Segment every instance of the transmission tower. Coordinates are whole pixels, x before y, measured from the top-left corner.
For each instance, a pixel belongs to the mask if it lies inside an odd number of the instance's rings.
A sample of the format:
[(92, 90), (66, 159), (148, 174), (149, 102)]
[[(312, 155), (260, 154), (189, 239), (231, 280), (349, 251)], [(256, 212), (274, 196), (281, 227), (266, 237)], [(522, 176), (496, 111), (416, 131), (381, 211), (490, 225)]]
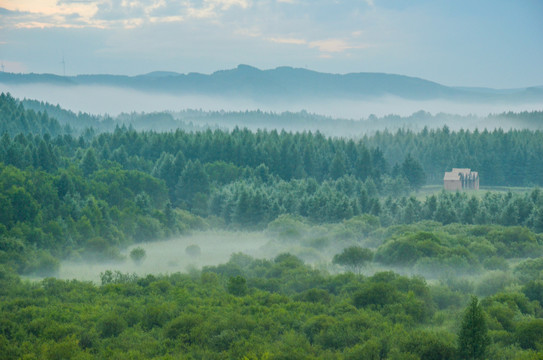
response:
[(65, 67), (66, 63), (65, 62), (64, 56), (63, 54), (61, 63), (63, 67), (63, 75), (65, 78), (66, 74), (65, 71)]

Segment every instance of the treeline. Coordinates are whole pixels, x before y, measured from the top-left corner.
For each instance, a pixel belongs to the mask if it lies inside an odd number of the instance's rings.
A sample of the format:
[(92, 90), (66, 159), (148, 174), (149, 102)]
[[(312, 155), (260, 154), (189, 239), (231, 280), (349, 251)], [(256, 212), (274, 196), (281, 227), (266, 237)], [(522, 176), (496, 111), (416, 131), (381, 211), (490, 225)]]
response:
[[(234, 130), (142, 132), (121, 126), (109, 132), (69, 132), (46, 114), (26, 109), (6, 94), (0, 97), (1, 121), (6, 130), (0, 139), (0, 358), (5, 359), (177, 358), (316, 359), (540, 359), (543, 355), (543, 282), (543, 193), (537, 188), (527, 193), (439, 193), (422, 199), (409, 195), (426, 181), (422, 153), (407, 151), (394, 162), (384, 145), (411, 138), (415, 143), (424, 139), (428, 152), (439, 149), (448, 129), (392, 135), (384, 133), (359, 141), (326, 137), (322, 133)], [(88, 282), (47, 279), (37, 282), (22, 281), (15, 273), (54, 275), (63, 257), (78, 261), (123, 260), (119, 250), (130, 244), (174, 236), (191, 230), (208, 228), (263, 229), (275, 245), (297, 247), (301, 257), (322, 261), (316, 267), (307, 266), (300, 258), (287, 253), (261, 260), (235, 253), (227, 263), (181, 274), (139, 276), (109, 271), (101, 274), (101, 287)], [(490, 132), (448, 132), (452, 140), (463, 134), (465, 142), (477, 138), (509, 149), (512, 144), (524, 144), (519, 153), (532, 154), (539, 132)], [(344, 268), (358, 271), (368, 264), (373, 276), (338, 273)], [(433, 279), (430, 285), (421, 277), (406, 277), (400, 273), (419, 273)], [(341, 259), (330, 264), (331, 256), (343, 250)], [(137, 265), (146, 261), (141, 247)], [(410, 142), (398, 142), (409, 151)], [(474, 294), (485, 298), (480, 302), (470, 296)], [(401, 274), (379, 271), (385, 267)], [(375, 145), (374, 139), (390, 139)], [(479, 328), (475, 337), (468, 331)]]
[[(478, 276), (481, 281), (473, 286), (470, 291), (481, 296), (488, 296), (513, 284), (517, 275), (519, 283), (539, 279), (539, 270), (543, 270), (543, 263), (540, 258), (543, 254), (543, 235), (535, 233), (524, 227), (519, 226), (443, 224), (433, 221), (423, 221), (412, 224), (383, 226), (376, 216), (365, 214), (338, 223), (316, 225), (304, 218), (288, 215), (282, 215), (268, 225), (265, 232), (280, 245), (296, 244), (285, 248), (306, 261), (317, 263), (330, 262), (330, 254), (338, 253), (338, 249), (350, 249), (354, 246), (372, 250), (369, 254), (354, 251), (343, 253), (339, 264), (351, 271), (362, 269), (368, 262), (380, 268), (424, 276), (426, 279), (467, 278)], [(519, 263), (519, 259), (528, 259), (523, 262)], [(491, 273), (499, 270), (498, 274)]]
[(39, 111), (29, 110), (21, 103), (8, 94), (0, 93), (0, 134), (6, 134), (12, 137), (19, 134), (35, 134), (55, 136), (70, 132), (69, 126), (63, 128), (58, 121), (54, 118), (49, 117), (45, 111)]
[[(405, 158), (405, 154), (409, 154), (419, 161), (427, 175), (427, 183), (442, 184), (444, 171), (449, 171), (453, 168), (469, 168), (479, 172), (481, 186), (497, 185), (502, 186), (527, 186), (542, 185), (543, 173), (543, 132), (527, 130), (496, 130), (452, 131), (445, 125), (442, 129), (424, 129), (419, 133), (400, 129), (396, 132), (380, 131), (371, 136), (366, 136), (362, 140), (367, 146), (381, 149), (386, 160), (390, 163), (400, 162)], [(543, 115), (539, 114), (535, 115), (543, 119)]]
[[(407, 195), (426, 182), (424, 163), (433, 149), (462, 140), (468, 150), (483, 142), (488, 145), (496, 162), (508, 163), (514, 156), (502, 154), (487, 144), (502, 145), (501, 150), (523, 145), (515, 154), (528, 154), (543, 147), (541, 133), (528, 131), (464, 132), (453, 133), (445, 129), (414, 134), (410, 132), (378, 133), (373, 137), (359, 140), (326, 137), (320, 133), (296, 133), (240, 129), (193, 132), (142, 132), (117, 126), (114, 131), (95, 134), (91, 129), (80, 135), (65, 134), (54, 136), (59, 123), (44, 114), (25, 109), (9, 95), (1, 95), (2, 125), (15, 130), (3, 134), (0, 140), (1, 201), (3, 210), (0, 221), (1, 235), (12, 243), (3, 255), (21, 272), (31, 272), (41, 263), (54, 269), (54, 258), (68, 256), (90, 250), (113, 256), (119, 247), (133, 242), (161, 238), (205, 223), (211, 226), (262, 229), (279, 216), (285, 214), (301, 216), (315, 223), (338, 222), (364, 214), (372, 214), (385, 226), (431, 220), (442, 223), (487, 224), (527, 227), (537, 232), (543, 231), (543, 201), (539, 189), (527, 194), (487, 194), (482, 197), (442, 192), (422, 200)], [(419, 151), (404, 155), (399, 163), (387, 161), (387, 146), (398, 143), (397, 149)], [(28, 131), (29, 119), (42, 118), (39, 132)], [(543, 158), (529, 157), (534, 164), (531, 171), (536, 171)], [(422, 154), (414, 144), (430, 147)], [(8, 255), (26, 252), (33, 255), (20, 257)], [(449, 161), (445, 155), (440, 155), (441, 162)], [(522, 181), (512, 171), (510, 177)], [(480, 178), (486, 179), (483, 167)]]
[[(97, 131), (114, 131), (116, 126), (132, 126), (137, 130), (155, 129), (166, 131), (179, 128), (189, 132), (205, 132), (206, 125), (215, 128), (227, 127), (234, 131), (238, 123), (255, 131), (259, 128), (265, 128), (266, 123), (278, 122), (277, 128), (289, 128), (288, 123), (311, 123), (308, 129), (343, 128), (349, 129), (345, 136), (354, 136), (366, 133), (361, 139), (353, 142), (357, 144), (361, 143), (368, 149), (379, 149), (386, 162), (382, 173), (391, 172), (396, 164), (401, 165), (409, 155), (421, 164), (428, 184), (441, 184), (445, 170), (449, 171), (454, 167), (467, 167), (479, 172), (482, 186), (526, 186), (543, 185), (543, 133), (528, 125), (539, 124), (543, 119), (543, 111), (497, 114), (486, 117), (487, 127), (492, 128), (501, 124), (506, 128), (514, 125), (503, 123), (507, 119), (517, 122), (524, 130), (465, 130), (451, 131), (447, 124), (440, 128), (434, 128), (444, 123), (437, 120), (444, 117), (450, 125), (465, 120), (467, 126), (478, 120), (472, 117), (461, 117), (442, 114), (435, 115), (419, 112), (405, 118), (391, 115), (380, 118), (372, 117), (365, 121), (341, 121), (312, 115), (304, 112), (277, 114), (258, 111), (234, 112), (209, 112), (190, 110), (174, 114), (167, 113), (141, 114), (122, 114), (114, 120), (108, 117), (102, 118), (84, 114), (75, 114), (60, 108), (26, 99), (23, 105), (38, 111), (35, 116), (40, 116), (43, 124), (47, 112), (62, 120), (62, 126), (67, 125), (80, 131), (92, 126)], [(313, 165), (304, 163), (308, 161), (305, 148), (300, 147), (295, 150), (299, 153), (298, 159), (294, 158), (295, 166), (302, 164), (306, 176), (317, 177), (307, 169)], [(10, 95), (3, 95), (13, 107), (17, 107), (13, 118), (18, 119), (23, 108)], [(6, 131), (13, 136), (20, 132), (28, 132), (29, 125), (19, 124)], [(352, 153), (343, 147), (336, 152), (354, 167)], [(366, 127), (368, 122), (380, 123), (373, 133), (356, 130), (358, 125)], [(428, 121), (428, 126), (413, 127), (421, 131), (407, 130), (400, 123), (414, 124), (423, 120)], [(53, 135), (59, 133), (58, 124), (54, 124), (48, 132)], [(388, 128), (401, 128), (396, 131), (381, 130), (388, 123), (397, 125)], [(270, 162), (259, 159), (271, 169)], [(328, 138), (317, 132), (314, 137)], [(9, 117), (9, 111), (4, 111), (5, 116)], [(297, 177), (303, 177), (304, 173), (298, 173)], [(329, 127), (326, 122), (334, 122)], [(329, 164), (333, 158), (327, 157)], [(356, 170), (348, 172), (356, 175)], [(301, 127), (294, 130), (305, 129)]]
[(27, 109), (44, 114), (45, 112), (50, 117), (56, 119), (59, 123), (73, 134), (79, 135), (89, 129), (96, 133), (113, 131), (118, 126), (124, 126), (143, 131), (147, 130), (162, 131), (169, 131), (177, 129), (182, 129), (186, 131), (200, 131), (210, 128), (218, 128), (217, 124), (193, 124), (192, 121), (184, 121), (176, 118), (168, 112), (140, 113), (123, 113), (113, 117), (107, 114), (97, 115), (81, 112), (76, 113), (72, 111), (64, 109), (58, 105), (53, 105), (45, 102), (34, 100), (24, 99), (20, 103)]
[(63, 169), (53, 174), (31, 168), (24, 170), (0, 164), (0, 206), (2, 210), (0, 217), (0, 263), (6, 265), (20, 273), (50, 275), (58, 269), (58, 259), (69, 258), (76, 260), (84, 257), (88, 260), (114, 260), (120, 258), (119, 249), (135, 242), (164, 238), (203, 226), (202, 220), (184, 211), (172, 208), (167, 199), (167, 190), (162, 182), (142, 172), (114, 167), (97, 171), (90, 176), (86, 176), (83, 170), (77, 167)]
[(76, 113), (61, 108), (60, 106), (33, 100), (26, 99), (21, 102), (25, 108), (48, 114), (56, 119), (63, 125), (67, 125), (81, 132), (90, 126), (99, 131), (111, 131), (118, 125), (132, 126), (137, 130), (171, 131), (177, 129), (188, 131), (202, 131), (208, 128), (231, 130), (236, 127), (247, 128), (253, 131), (260, 129), (274, 129), (292, 132), (314, 131), (318, 130), (329, 136), (351, 137), (369, 136), (384, 129), (394, 132), (399, 129), (404, 130), (408, 129), (418, 133), (426, 127), (435, 129), (447, 126), (457, 131), (461, 129), (506, 129), (518, 129), (543, 130), (543, 111), (507, 112), (485, 116), (448, 114), (444, 113), (431, 114), (424, 111), (419, 111), (407, 116), (393, 115), (377, 116), (373, 115), (360, 119), (342, 119), (310, 113), (304, 110), (297, 112), (279, 112), (255, 110), (235, 111), (210, 111), (190, 109), (149, 113), (124, 113), (114, 117), (107, 115), (94, 115), (83, 113)]

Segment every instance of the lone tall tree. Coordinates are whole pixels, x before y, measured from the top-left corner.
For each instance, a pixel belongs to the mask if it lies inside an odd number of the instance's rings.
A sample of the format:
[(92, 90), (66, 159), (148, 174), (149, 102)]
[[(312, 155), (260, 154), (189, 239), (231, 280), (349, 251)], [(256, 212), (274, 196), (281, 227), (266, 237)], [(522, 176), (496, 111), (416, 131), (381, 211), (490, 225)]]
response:
[(360, 274), (363, 267), (369, 262), (373, 259), (373, 252), (367, 248), (363, 248), (359, 246), (352, 246), (344, 249), (341, 253), (337, 254), (333, 258), (333, 263), (341, 265), (345, 267), (349, 270), (355, 273)]
[(490, 342), (485, 316), (479, 303), (477, 297), (473, 296), (471, 302), (464, 314), (458, 338), (459, 346), (459, 354), (461, 359), (472, 360), (485, 359), (486, 357), (487, 348)]

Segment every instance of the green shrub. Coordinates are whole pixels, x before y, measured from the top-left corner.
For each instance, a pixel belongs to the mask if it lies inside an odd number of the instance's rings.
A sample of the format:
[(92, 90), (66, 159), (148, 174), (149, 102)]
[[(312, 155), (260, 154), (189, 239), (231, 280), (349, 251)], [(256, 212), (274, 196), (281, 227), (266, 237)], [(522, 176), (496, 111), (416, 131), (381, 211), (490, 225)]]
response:
[(136, 247), (130, 251), (130, 257), (137, 265), (141, 264), (144, 260), (146, 256), (146, 252), (143, 248), (139, 247)]
[(193, 257), (199, 257), (201, 254), (201, 249), (198, 245), (194, 244), (191, 244), (185, 248), (185, 253), (190, 256)]
[(99, 333), (102, 338), (115, 337), (119, 335), (127, 326), (125, 320), (117, 313), (112, 312), (105, 315), (98, 321), (97, 326)]
[(236, 276), (234, 277), (230, 277), (228, 281), (227, 288), (229, 293), (238, 296), (242, 296), (246, 294), (248, 289), (247, 287), (246, 280), (244, 277), (240, 276)]

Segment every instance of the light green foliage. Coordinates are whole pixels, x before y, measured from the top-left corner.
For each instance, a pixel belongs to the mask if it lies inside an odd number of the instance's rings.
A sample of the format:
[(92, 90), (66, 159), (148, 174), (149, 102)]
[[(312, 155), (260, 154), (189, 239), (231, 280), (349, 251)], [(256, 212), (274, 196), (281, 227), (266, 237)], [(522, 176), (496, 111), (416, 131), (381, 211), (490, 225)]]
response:
[[(46, 114), (27, 110), (9, 95), (0, 94), (0, 328), (0, 357), (8, 359), (183, 359), (421, 359), (484, 358), (489, 338), (494, 339), (488, 354), (497, 359), (541, 359), (542, 310), (543, 198), (538, 188), (530, 192), (436, 193), (425, 198), (408, 194), (427, 180), (440, 183), (443, 171), (461, 163), (478, 171), (486, 184), (509, 185), (542, 184), (541, 156), (542, 132), (520, 130), (484, 132), (437, 130), (382, 132), (356, 140), (327, 137), (319, 133), (296, 133), (240, 129), (207, 131), (139, 132), (87, 114), (72, 114), (57, 107), (33, 103), (38, 109), (48, 109), (66, 122), (97, 129), (73, 134)], [(210, 224), (236, 230), (264, 230), (271, 241), (264, 260), (237, 253), (226, 263), (183, 274), (137, 276), (117, 271), (103, 271), (100, 286), (75, 280), (22, 281), (15, 273), (54, 276), (62, 260), (120, 260), (120, 250), (135, 243), (173, 237), (194, 229), (205, 230)], [(423, 274), (432, 280), (385, 271), (369, 276), (327, 273), (332, 255), (343, 248), (333, 261), (359, 274), (375, 249), (376, 267), (393, 268), (403, 274)], [(480, 305), (475, 298), (465, 311), (457, 344), (455, 338), (463, 307), (473, 292), (486, 297)], [(172, 120), (170, 115), (122, 115), (123, 119)], [(129, 255), (140, 263), (146, 254), (138, 247)], [(199, 244), (185, 248), (191, 257), (199, 254)], [(534, 120), (540, 112), (511, 115)], [(463, 149), (453, 159), (445, 155), (452, 149)], [(310, 267), (302, 259), (316, 261)]]
[(515, 267), (514, 272), (516, 274), (520, 281), (525, 282), (536, 280), (540, 280), (543, 279), (543, 257), (538, 259), (528, 260), (523, 261)]
[[(482, 329), (480, 317), (481, 305), (477, 301), (475, 314), (466, 315), (462, 327), (468, 335), (459, 334), (459, 346), (455, 346), (456, 321), (462, 314), (462, 299), (448, 303), (439, 300), (434, 289), (421, 278), (401, 276), (392, 272), (385, 272), (366, 278), (348, 274), (331, 275), (313, 270), (291, 254), (282, 254), (271, 260), (260, 260), (236, 253), (227, 264), (209, 267), (200, 276), (180, 274), (139, 277), (128, 274), (107, 272), (102, 275), (102, 287), (83, 282), (48, 279), (36, 284), (20, 282), (9, 273), (0, 273), (0, 310), (2, 314), (0, 321), (0, 347), (8, 359), (21, 357), (34, 358), (60, 357), (83, 358), (87, 354), (100, 358), (123, 358), (129, 352), (142, 359), (193, 356), (240, 358), (294, 358), (443, 359), (455, 359), (458, 350), (475, 348), (471, 339), (488, 339), (478, 335)], [(482, 304), (491, 319), (490, 323), (502, 326), (500, 331), (519, 347), (511, 354), (522, 355), (524, 351), (539, 351), (538, 322), (525, 317), (536, 317), (542, 308), (520, 293), (505, 292), (490, 297)], [(426, 328), (435, 328), (437, 318), (443, 319), (438, 332)], [(18, 321), (30, 317), (31, 321)]]

